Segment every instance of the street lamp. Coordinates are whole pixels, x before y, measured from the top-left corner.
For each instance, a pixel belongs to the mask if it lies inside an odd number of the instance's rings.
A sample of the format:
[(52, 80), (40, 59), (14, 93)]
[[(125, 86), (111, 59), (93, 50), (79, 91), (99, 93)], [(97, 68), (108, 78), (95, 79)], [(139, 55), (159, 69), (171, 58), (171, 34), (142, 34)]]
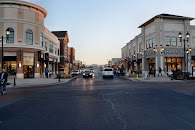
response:
[[(186, 34), (186, 38), (182, 39), (182, 33), (181, 32), (178, 34), (179, 37), (181, 42), (184, 41), (184, 72), (186, 72), (186, 46), (185, 43), (189, 41), (190, 35), (189, 33)], [(187, 38), (187, 39), (186, 39)]]
[[(4, 66), (4, 57), (3, 59), (4, 56), (3, 43), (4, 36), (3, 38), (3, 35), (1, 41), (2, 39), (2, 66), (1, 66), (3, 70)], [(9, 27), (6, 31), (6, 37), (4, 38), (9, 38), (7, 37), (10, 35), (10, 31)]]

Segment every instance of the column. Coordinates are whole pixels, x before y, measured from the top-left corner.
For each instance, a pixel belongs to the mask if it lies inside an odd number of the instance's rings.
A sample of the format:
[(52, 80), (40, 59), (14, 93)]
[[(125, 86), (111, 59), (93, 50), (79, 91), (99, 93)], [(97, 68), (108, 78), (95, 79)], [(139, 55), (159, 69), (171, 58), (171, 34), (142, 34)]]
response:
[(35, 52), (34, 54), (34, 58), (35, 62), (33, 63), (35, 63), (34, 68), (35, 69), (34, 72), (34, 77), (36, 78), (40, 78), (40, 61), (38, 61), (38, 52)]
[(17, 50), (17, 60), (16, 58), (17, 62), (16, 60), (17, 68), (16, 78), (19, 79), (24, 79), (24, 74), (23, 70), (24, 72), (23, 67), (23, 50), (19, 50), (18, 52)]

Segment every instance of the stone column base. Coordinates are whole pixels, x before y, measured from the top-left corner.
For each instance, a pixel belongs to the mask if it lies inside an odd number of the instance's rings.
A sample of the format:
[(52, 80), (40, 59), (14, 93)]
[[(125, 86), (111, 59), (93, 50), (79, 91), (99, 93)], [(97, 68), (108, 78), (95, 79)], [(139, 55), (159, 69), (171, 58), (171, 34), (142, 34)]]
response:
[(34, 75), (36, 79), (40, 78), (40, 73), (34, 73)]
[(22, 73), (17, 73), (16, 76), (17, 79), (24, 79), (24, 74)]

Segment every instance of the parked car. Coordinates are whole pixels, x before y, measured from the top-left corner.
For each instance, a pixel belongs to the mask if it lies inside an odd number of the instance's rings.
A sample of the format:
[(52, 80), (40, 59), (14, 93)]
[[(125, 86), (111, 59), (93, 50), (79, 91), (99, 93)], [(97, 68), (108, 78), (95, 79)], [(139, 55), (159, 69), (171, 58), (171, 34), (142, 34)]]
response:
[(193, 71), (193, 75), (192, 72), (189, 76), (189, 78), (195, 78), (195, 68)]
[(94, 73), (94, 69), (92, 68), (88, 69), (93, 72), (91, 73)]
[(79, 75), (79, 70), (76, 70), (72, 72), (72, 75)]
[(108, 77), (109, 77), (113, 78), (114, 72), (113, 74), (113, 69), (111, 68), (104, 68), (103, 73), (102, 71), (103, 78)]
[(126, 72), (125, 68), (117, 68), (116, 73), (116, 75), (123, 76), (124, 76)]
[(92, 72), (88, 70), (89, 71), (84, 71), (83, 76), (83, 78), (90, 77), (92, 78), (93, 77), (93, 73)]

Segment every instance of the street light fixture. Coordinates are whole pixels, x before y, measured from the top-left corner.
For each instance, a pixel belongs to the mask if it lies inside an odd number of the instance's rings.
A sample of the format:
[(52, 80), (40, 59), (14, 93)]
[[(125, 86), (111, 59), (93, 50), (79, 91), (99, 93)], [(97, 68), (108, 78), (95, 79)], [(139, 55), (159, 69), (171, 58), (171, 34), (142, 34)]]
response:
[[(185, 43), (189, 41), (190, 35), (187, 31), (186, 38), (182, 39), (182, 33), (180, 32), (178, 35), (180, 39), (181, 42), (184, 41), (184, 72), (186, 72), (186, 46)], [(186, 39), (187, 38), (187, 39)], [(189, 53), (189, 52), (188, 52)], [(188, 59), (187, 60), (188, 60)]]
[[(1, 38), (2, 42), (2, 66), (1, 66), (3, 70), (4, 66), (4, 54), (3, 45), (3, 41), (4, 37), (2, 35), (2, 40)], [(7, 37), (10, 35), (10, 31), (9, 27), (6, 31), (6, 37), (4, 38), (9, 38)]]

